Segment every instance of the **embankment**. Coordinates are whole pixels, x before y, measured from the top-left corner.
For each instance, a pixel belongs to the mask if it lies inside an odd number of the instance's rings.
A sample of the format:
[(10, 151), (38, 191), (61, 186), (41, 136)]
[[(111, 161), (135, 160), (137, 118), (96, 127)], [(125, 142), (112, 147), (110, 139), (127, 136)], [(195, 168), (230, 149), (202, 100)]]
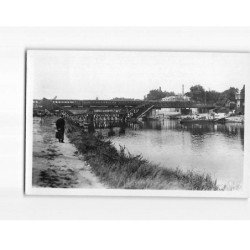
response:
[(106, 139), (100, 134), (89, 134), (83, 132), (69, 120), (67, 123), (68, 130), (67, 135), (69, 139), (84, 156), (85, 159), (88, 163), (93, 171), (103, 184), (111, 188), (128, 189), (162, 189), (171, 190), (175, 189), (190, 190), (218, 190), (218, 187), (215, 181), (208, 175), (204, 175), (193, 172), (192, 171), (184, 172), (179, 169), (163, 168), (147, 161), (141, 156), (135, 156), (125, 152), (125, 148), (121, 147), (119, 151), (112, 144), (110, 140)]

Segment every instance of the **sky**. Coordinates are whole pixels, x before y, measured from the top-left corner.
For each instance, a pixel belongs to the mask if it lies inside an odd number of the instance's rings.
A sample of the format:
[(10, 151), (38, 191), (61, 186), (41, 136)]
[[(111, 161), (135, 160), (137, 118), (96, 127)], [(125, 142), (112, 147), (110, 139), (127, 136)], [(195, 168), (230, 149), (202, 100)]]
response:
[(102, 51), (46, 50), (29, 50), (27, 53), (27, 84), (33, 86), (33, 98), (38, 99), (45, 97), (49, 99), (57, 96), (58, 99), (100, 99), (110, 99), (116, 97), (120, 97), (141, 99), (152, 89), (158, 89), (160, 86), (163, 91), (173, 91), (176, 93), (182, 93), (182, 84), (186, 93), (190, 87), (197, 84), (201, 85), (207, 90), (223, 91), (232, 86), (241, 89), (245, 83), (247, 86), (250, 81), (250, 54), (246, 53), (226, 53), (194, 52), (167, 52), (137, 51)]

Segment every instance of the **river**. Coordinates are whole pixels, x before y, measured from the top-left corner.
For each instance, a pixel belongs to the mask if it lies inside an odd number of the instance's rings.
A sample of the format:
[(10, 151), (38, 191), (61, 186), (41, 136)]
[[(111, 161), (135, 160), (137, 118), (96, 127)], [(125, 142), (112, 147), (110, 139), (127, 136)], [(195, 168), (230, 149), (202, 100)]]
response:
[(143, 122), (142, 128), (128, 128), (125, 135), (114, 137), (112, 140), (117, 148), (121, 145), (126, 147), (129, 152), (133, 154), (140, 154), (150, 162), (158, 164), (163, 167), (174, 168), (178, 168), (185, 171), (189, 170), (193, 170), (200, 173), (207, 173), (211, 175), (213, 179), (217, 179), (218, 184), (233, 187), (241, 186), (243, 178), (244, 133), (244, 125), (235, 123), (229, 124), (205, 124), (201, 125), (193, 124), (187, 126), (181, 124), (176, 120), (163, 120), (161, 121), (151, 121)]

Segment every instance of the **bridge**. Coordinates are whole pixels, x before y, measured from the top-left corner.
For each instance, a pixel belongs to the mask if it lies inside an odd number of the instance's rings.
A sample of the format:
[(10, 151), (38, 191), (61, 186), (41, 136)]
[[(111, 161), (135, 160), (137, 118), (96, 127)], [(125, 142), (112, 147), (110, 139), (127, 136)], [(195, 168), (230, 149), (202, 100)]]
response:
[(40, 100), (37, 99), (33, 100), (33, 112), (42, 111), (55, 114), (63, 113), (66, 118), (80, 126), (85, 128), (87, 124), (89, 130), (94, 131), (95, 128), (107, 128), (120, 127), (123, 132), (129, 122), (137, 122), (139, 118), (146, 117), (149, 112), (153, 109), (172, 108), (185, 109), (198, 108), (202, 110), (207, 110), (215, 108), (216, 105), (195, 103), (190, 101), (154, 101), (132, 100), (117, 101), (111, 100), (68, 100), (64, 99), (58, 100), (51, 100), (44, 98)]
[[(130, 108), (138, 106), (147, 104), (148, 105), (154, 105), (155, 110), (156, 109), (167, 108), (200, 108), (211, 109), (215, 107), (215, 105), (213, 104), (205, 104), (197, 103), (189, 101), (157, 101), (131, 100), (118, 101), (110, 100), (69, 100), (63, 99), (59, 100), (49, 100), (54, 104), (59, 105), (62, 107), (74, 109), (95, 108), (101, 109), (100, 108), (104, 109), (111, 108), (111, 109), (118, 108)], [(42, 100), (35, 99), (33, 102), (34, 105), (38, 105)]]

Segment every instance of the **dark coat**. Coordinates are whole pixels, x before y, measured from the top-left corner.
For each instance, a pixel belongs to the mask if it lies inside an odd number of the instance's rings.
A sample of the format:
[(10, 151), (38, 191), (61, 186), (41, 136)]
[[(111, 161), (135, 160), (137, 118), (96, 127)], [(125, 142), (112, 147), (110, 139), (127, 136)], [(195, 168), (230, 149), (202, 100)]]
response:
[(64, 130), (65, 126), (65, 120), (63, 118), (59, 118), (56, 122), (57, 131), (58, 130)]
[(64, 139), (65, 122), (66, 121), (62, 118), (59, 118), (56, 122), (56, 126), (58, 131), (56, 134), (56, 138), (60, 139), (59, 140), (59, 141), (63, 141)]

